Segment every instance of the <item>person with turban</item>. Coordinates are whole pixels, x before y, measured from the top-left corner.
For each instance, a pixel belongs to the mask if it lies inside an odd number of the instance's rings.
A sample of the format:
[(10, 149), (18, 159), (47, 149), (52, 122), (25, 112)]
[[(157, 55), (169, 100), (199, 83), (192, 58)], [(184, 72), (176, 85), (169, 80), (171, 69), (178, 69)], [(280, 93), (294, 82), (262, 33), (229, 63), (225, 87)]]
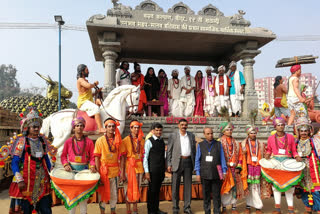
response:
[(195, 97), (194, 90), (196, 85), (195, 84), (195, 78), (191, 76), (190, 71), (191, 73), (191, 68), (188, 66), (187, 65), (184, 69), (185, 73), (185, 76), (181, 78), (181, 85), (180, 104), (180, 116), (183, 117), (191, 117), (193, 114), (195, 103)]
[(179, 71), (176, 69), (174, 69), (171, 74), (173, 78), (168, 81), (168, 89), (169, 107), (169, 115), (173, 116), (174, 117), (179, 117), (183, 115), (180, 115), (180, 97), (182, 84), (178, 77), (179, 75)]
[(11, 166), (13, 174), (13, 179), (9, 189), (9, 195), (11, 200), (9, 213), (16, 214), (24, 213), (25, 214), (37, 213), (52, 214), (51, 206), (52, 204), (50, 179), (49, 175), (52, 165), (48, 154), (51, 150), (51, 145), (44, 135), (40, 134), (40, 130), (42, 125), (41, 112), (37, 110), (33, 103), (30, 103), (28, 107), (24, 109), (20, 116), (22, 118), (21, 123), (21, 132), (23, 133), (16, 138), (11, 147)]
[(107, 118), (104, 123), (106, 129), (106, 133), (96, 140), (94, 152), (95, 160), (97, 169), (100, 173), (101, 178), (100, 179), (103, 185), (99, 187), (97, 191), (99, 194), (99, 205), (101, 214), (105, 214), (106, 204), (108, 201), (110, 205), (111, 214), (115, 214), (117, 199), (117, 179), (119, 172), (119, 166), (118, 162), (120, 145), (122, 141), (121, 135), (119, 129), (120, 123), (111, 118)]
[(231, 82), (230, 93), (230, 99), (232, 111), (232, 116), (236, 116), (239, 117), (242, 112), (241, 106), (244, 99), (244, 91), (246, 83), (244, 78), (243, 73), (238, 70), (237, 69), (237, 64), (235, 61), (231, 61), (229, 65), (228, 77), (229, 77)]
[(138, 209), (137, 204), (140, 198), (140, 188), (143, 175), (144, 171), (142, 161), (143, 161), (144, 147), (145, 142), (143, 138), (144, 135), (142, 129), (142, 124), (136, 120), (132, 120), (130, 123), (130, 132), (129, 136), (125, 137), (122, 141), (119, 152), (121, 157), (120, 158), (120, 181), (124, 182), (124, 189), (126, 201), (127, 213), (131, 213), (131, 204), (133, 204), (133, 214), (138, 214)]
[[(267, 159), (273, 158), (281, 162), (287, 159), (294, 158), (298, 161), (301, 160), (297, 152), (295, 142), (294, 136), (284, 131), (286, 122), (282, 117), (278, 117), (273, 120), (274, 129), (276, 129), (276, 133), (268, 138), (268, 140), (265, 158)], [(288, 207), (288, 213), (294, 213), (293, 200), (293, 195), (295, 187), (294, 186), (299, 182), (294, 182), (289, 184), (287, 190), (285, 191)], [(274, 182), (272, 187), (275, 203), (275, 209), (274, 214), (280, 214), (281, 212), (280, 207), (281, 209), (281, 193), (275, 186)], [(270, 183), (273, 181), (266, 180)]]
[[(83, 117), (78, 117), (72, 120), (72, 128), (74, 132), (74, 136), (66, 140), (64, 144), (63, 151), (61, 155), (61, 162), (63, 166), (66, 171), (71, 172), (72, 170), (79, 171), (90, 168), (91, 173), (95, 173), (96, 171), (94, 156), (94, 145), (93, 141), (89, 138), (85, 136), (83, 132), (86, 124), (86, 122)], [(87, 206), (88, 198), (79, 203), (80, 211), (81, 214), (87, 214)], [(73, 207), (69, 212), (69, 214), (75, 214), (76, 210), (76, 207)]]
[(234, 128), (233, 124), (230, 122), (224, 122), (219, 125), (219, 128), (222, 135), (220, 139), (221, 144), (223, 149), (228, 169), (227, 168), (227, 173), (222, 185), (221, 190), (221, 200), (223, 207), (223, 214), (227, 214), (226, 208), (228, 205), (232, 205), (232, 214), (239, 214), (236, 207), (237, 205), (237, 201), (243, 198), (248, 187), (247, 180), (246, 161), (243, 157), (241, 144), (236, 141), (232, 136), (232, 132)]
[(319, 140), (315, 140), (312, 136), (313, 132), (313, 126), (311, 125), (306, 117), (299, 117), (295, 124), (295, 132), (297, 136), (296, 147), (297, 145), (297, 151), (299, 155), (302, 159), (306, 166), (303, 170), (304, 170), (304, 176), (300, 184), (300, 190), (301, 198), (305, 206), (305, 213), (308, 214), (314, 212), (320, 213), (320, 182), (319, 175), (320, 163), (319, 165), (320, 144)]
[(288, 121), (288, 125), (292, 125), (294, 121), (295, 116), (297, 112), (303, 110), (306, 116), (308, 114), (304, 108), (303, 102), (304, 103), (306, 102), (306, 98), (303, 98), (300, 91), (299, 86), (299, 79), (301, 75), (301, 65), (297, 64), (299, 65), (293, 65), (290, 70), (292, 75), (290, 77), (288, 81), (288, 88), (287, 101), (290, 112), (290, 116)]
[(229, 95), (231, 84), (230, 78), (225, 74), (226, 69), (224, 65), (222, 65), (218, 67), (218, 75), (215, 77), (213, 87), (214, 88), (215, 104), (216, 107), (218, 112), (221, 113), (221, 109), (222, 107), (226, 107), (228, 109), (230, 116), (232, 113), (230, 106), (230, 100)]
[(260, 194), (260, 190), (261, 168), (259, 162), (263, 156), (265, 148), (264, 143), (259, 141), (257, 138), (258, 131), (259, 129), (253, 125), (247, 125), (245, 129), (247, 136), (245, 140), (241, 142), (244, 156), (246, 160), (247, 166), (247, 170), (248, 178), (247, 178), (249, 194), (246, 198), (246, 208), (245, 213), (250, 214), (252, 207), (256, 209), (256, 214), (260, 214), (264, 212), (261, 211), (263, 205)]
[(206, 69), (206, 77), (203, 78), (202, 87), (204, 95), (204, 107), (203, 107), (206, 118), (207, 117), (212, 116), (210, 117), (216, 116), (215, 102), (214, 83), (214, 79), (212, 75), (213, 69), (210, 65)]

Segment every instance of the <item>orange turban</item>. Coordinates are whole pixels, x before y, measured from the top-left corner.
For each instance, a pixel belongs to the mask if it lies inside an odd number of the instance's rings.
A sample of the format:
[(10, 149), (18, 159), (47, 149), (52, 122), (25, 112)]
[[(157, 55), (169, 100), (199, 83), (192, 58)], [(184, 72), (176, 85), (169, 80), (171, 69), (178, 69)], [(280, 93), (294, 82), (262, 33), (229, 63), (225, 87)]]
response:
[(298, 65), (293, 65), (290, 70), (291, 73), (295, 73), (297, 71), (301, 69), (301, 65), (297, 64)]
[(119, 125), (120, 127), (120, 125), (119, 121), (115, 121), (111, 119), (110, 119), (106, 121), (105, 122), (104, 124), (106, 128), (108, 125), (109, 124), (115, 124), (116, 128), (115, 129), (115, 134), (114, 141), (116, 148), (119, 148), (120, 143), (121, 145), (122, 140), (120, 132), (118, 128)]
[(139, 126), (140, 127), (138, 135), (138, 140), (141, 141), (144, 135), (143, 130), (142, 132), (142, 127), (143, 123), (139, 123), (138, 121), (134, 121), (130, 123), (130, 128), (133, 126)]

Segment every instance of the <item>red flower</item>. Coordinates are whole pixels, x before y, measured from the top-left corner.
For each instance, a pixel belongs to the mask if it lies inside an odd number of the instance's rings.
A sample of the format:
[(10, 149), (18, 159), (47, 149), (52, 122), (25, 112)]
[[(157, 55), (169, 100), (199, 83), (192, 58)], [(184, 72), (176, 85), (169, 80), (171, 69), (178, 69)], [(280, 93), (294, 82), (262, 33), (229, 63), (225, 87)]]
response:
[(20, 116), (22, 118), (24, 116), (23, 113), (20, 113), (19, 117)]
[(39, 116), (42, 117), (43, 116), (42, 113), (39, 113)]

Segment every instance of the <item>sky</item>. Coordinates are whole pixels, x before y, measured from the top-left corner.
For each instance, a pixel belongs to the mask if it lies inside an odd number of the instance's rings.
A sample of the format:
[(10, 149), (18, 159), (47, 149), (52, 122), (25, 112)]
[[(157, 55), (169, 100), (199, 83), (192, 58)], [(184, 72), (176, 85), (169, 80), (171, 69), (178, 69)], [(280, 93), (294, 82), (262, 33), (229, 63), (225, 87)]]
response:
[[(243, 17), (251, 22), (251, 27), (264, 27), (274, 32), (278, 38), (301, 36), (317, 36), (317, 41), (282, 41), (276, 40), (259, 49), (263, 52), (255, 58), (254, 72), (255, 78), (281, 75), (286, 76), (290, 75), (289, 68), (275, 68), (276, 61), (285, 57), (305, 55), (320, 56), (320, 29), (319, 25), (320, 15), (318, 11), (320, 7), (320, 0), (303, 1), (299, 0), (270, 0), (266, 1), (248, 0), (196, 0), (182, 0), (196, 13), (210, 3), (215, 6), (227, 16), (231, 16), (237, 13), (239, 9), (244, 10), (247, 14)], [(0, 64), (12, 64), (18, 69), (17, 78), (23, 89), (33, 86), (46, 87), (45, 83), (35, 72), (50, 76), (53, 80), (58, 80), (58, 29), (42, 29), (38, 30), (28, 29), (0, 29)], [(42, 23), (55, 24), (54, 15), (62, 15), (66, 25), (72, 25), (85, 26), (86, 21), (94, 14), (105, 14), (112, 6), (111, 0), (57, 0), (53, 1), (43, 0), (0, 0), (0, 23)], [(102, 62), (96, 62), (93, 53), (89, 36), (87, 32), (62, 30), (62, 84), (74, 92), (72, 102), (76, 101), (78, 95), (76, 91), (76, 71), (77, 65), (82, 63), (87, 65), (90, 71), (89, 82), (99, 80), (102, 86), (104, 77)], [(304, 65), (302, 72), (311, 73), (319, 79), (320, 63), (318, 59), (316, 64)], [(166, 11), (181, 0), (153, 0)], [(153, 65), (156, 71), (163, 67), (170, 74), (172, 69), (178, 68), (182, 77), (183, 66), (175, 66)], [(141, 0), (119, 0), (122, 4), (133, 8), (142, 2)], [(199, 69), (204, 70), (206, 66), (192, 67), (193, 74)], [(145, 73), (148, 65), (142, 65), (142, 72)], [(239, 71), (243, 67), (238, 63)]]

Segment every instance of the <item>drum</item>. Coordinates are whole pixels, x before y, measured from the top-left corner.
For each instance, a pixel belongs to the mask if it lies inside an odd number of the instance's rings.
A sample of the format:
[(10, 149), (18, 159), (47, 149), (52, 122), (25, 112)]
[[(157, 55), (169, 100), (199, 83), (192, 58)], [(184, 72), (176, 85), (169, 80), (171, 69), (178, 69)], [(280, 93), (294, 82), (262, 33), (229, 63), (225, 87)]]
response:
[(75, 180), (99, 180), (100, 178), (100, 174), (98, 173), (91, 173), (90, 170), (83, 170), (79, 172), (75, 175)]
[(67, 171), (63, 168), (55, 168), (51, 171), (50, 175), (57, 178), (70, 180), (74, 180), (75, 176), (75, 173), (73, 172), (69, 172)]
[(303, 162), (298, 162), (294, 159), (287, 159), (282, 162), (281, 163), (281, 168), (282, 170), (291, 171), (300, 171), (304, 169), (305, 167), (305, 163)]
[(264, 158), (260, 160), (259, 163), (262, 167), (267, 168), (275, 169), (279, 169), (281, 168), (281, 164), (280, 161), (277, 160), (272, 158), (270, 159), (266, 159)]

